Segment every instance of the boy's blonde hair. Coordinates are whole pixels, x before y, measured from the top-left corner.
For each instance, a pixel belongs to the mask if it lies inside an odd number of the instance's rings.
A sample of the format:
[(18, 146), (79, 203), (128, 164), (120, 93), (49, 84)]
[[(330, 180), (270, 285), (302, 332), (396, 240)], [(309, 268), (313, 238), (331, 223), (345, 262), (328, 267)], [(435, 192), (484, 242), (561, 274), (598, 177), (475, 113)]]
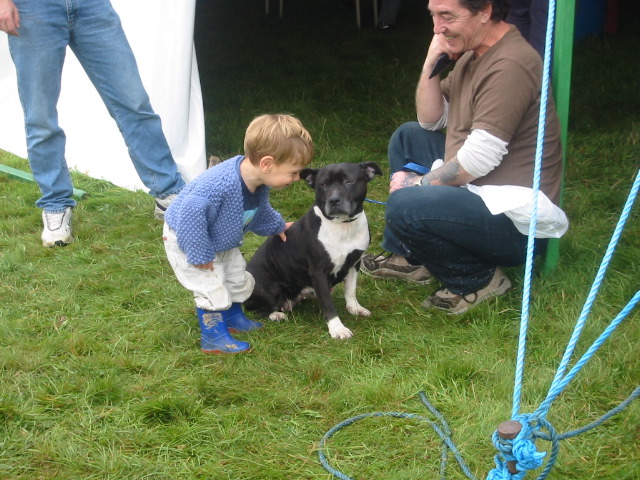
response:
[(309, 133), (298, 119), (291, 115), (285, 114), (265, 114), (254, 118), (247, 128), (244, 140), (244, 146), (245, 156), (251, 160), (252, 164), (257, 165), (264, 156), (272, 156), (276, 165), (284, 163), (306, 166), (312, 161), (314, 150), (312, 139)]

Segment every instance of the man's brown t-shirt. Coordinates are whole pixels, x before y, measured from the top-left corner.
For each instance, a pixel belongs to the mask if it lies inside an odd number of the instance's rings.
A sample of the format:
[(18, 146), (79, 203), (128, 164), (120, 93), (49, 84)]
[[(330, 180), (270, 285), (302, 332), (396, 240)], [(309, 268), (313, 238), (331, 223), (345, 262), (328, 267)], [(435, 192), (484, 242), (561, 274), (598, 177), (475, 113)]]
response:
[[(442, 83), (443, 92), (449, 104), (445, 153), (445, 161), (452, 158), (458, 151), (473, 129), (484, 130), (506, 142), (508, 152), (497, 167), (485, 176), (472, 181), (477, 185), (516, 185), (532, 188), (541, 95), (542, 63), (540, 56), (512, 25), (508, 33), (480, 57), (476, 58), (474, 52), (467, 52), (458, 60), (454, 69)], [(561, 187), (562, 165), (560, 126), (552, 98), (549, 94), (547, 112), (540, 188), (554, 203), (558, 205)]]

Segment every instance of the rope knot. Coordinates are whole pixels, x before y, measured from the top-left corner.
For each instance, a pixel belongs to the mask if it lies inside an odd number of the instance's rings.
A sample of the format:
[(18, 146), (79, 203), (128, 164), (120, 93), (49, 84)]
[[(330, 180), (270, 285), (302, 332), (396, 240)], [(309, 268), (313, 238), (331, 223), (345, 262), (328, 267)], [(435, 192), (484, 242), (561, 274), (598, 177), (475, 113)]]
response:
[(517, 480), (522, 479), (528, 470), (536, 469), (542, 465), (546, 452), (538, 452), (533, 439), (537, 437), (538, 419), (528, 415), (517, 415), (514, 420), (502, 423), (494, 433), (492, 437), (493, 444), (500, 453), (495, 458), (496, 468), (489, 473), (488, 480)]

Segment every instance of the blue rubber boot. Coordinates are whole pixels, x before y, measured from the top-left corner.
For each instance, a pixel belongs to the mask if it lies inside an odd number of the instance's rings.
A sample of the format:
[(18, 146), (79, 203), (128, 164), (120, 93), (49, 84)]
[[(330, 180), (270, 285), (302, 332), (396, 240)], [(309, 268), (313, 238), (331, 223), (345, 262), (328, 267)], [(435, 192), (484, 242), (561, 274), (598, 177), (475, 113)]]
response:
[(248, 352), (251, 348), (250, 344), (242, 341), (236, 340), (229, 334), (225, 320), (228, 315), (229, 310), (223, 311), (210, 311), (199, 308), (196, 308), (198, 318), (201, 330), (201, 351), (206, 354), (233, 354), (237, 353)]
[(227, 310), (228, 314), (225, 318), (226, 324), (229, 332), (245, 332), (258, 329), (264, 326), (262, 323), (251, 320), (245, 316), (240, 303), (232, 303), (231, 307)]

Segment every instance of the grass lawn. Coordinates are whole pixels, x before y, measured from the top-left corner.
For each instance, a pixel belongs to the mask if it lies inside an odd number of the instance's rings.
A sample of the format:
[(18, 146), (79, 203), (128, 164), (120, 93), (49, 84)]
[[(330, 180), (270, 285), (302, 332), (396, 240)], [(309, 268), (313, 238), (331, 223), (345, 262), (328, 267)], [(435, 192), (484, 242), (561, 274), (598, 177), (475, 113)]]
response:
[[(34, 204), (40, 193), (34, 184), (0, 176), (0, 479), (331, 479), (318, 460), (317, 447), (322, 436), (338, 422), (368, 412), (397, 412), (430, 416), (417, 395), (421, 390), (447, 420), (460, 453), (476, 477), (483, 479), (494, 465), (491, 435), (500, 422), (510, 419), (524, 268), (507, 269), (515, 285), (514, 291), (457, 317), (420, 308), (421, 301), (439, 286), (418, 286), (360, 276), (359, 302), (373, 312), (370, 318), (355, 318), (346, 313), (341, 286), (333, 294), (343, 321), (356, 335), (348, 341), (331, 340), (316, 302), (306, 302), (284, 323), (267, 323), (263, 329), (243, 335), (255, 348), (249, 355), (207, 357), (199, 352), (199, 332), (190, 293), (179, 286), (163, 253), (160, 224), (152, 218), (153, 200), (143, 192), (130, 192), (74, 172), (75, 186), (90, 193), (75, 210), (74, 231), (79, 241), (64, 248), (45, 249), (40, 245), (41, 217)], [(432, 32), (424, 0), (404, 0), (398, 27), (388, 33), (372, 29), (366, 8), (363, 29), (356, 29), (353, 8), (337, 0), (285, 2), (284, 19), (264, 15), (264, 2), (209, 1), (198, 3), (195, 38), (206, 112), (207, 153), (226, 158), (241, 152), (244, 128), (255, 115), (266, 112), (296, 113), (313, 136), (317, 151), (315, 166), (338, 161), (377, 161), (386, 175), (370, 182), (369, 198), (385, 201), (388, 185), (387, 140), (398, 124), (415, 119), (414, 89)], [(564, 204), (572, 226), (561, 242), (560, 262), (555, 272), (534, 277), (521, 412), (534, 412), (546, 395), (639, 167), (640, 134), (640, 63), (636, 62), (640, 27), (637, 14), (621, 16), (619, 34), (585, 39), (575, 46)], [(441, 439), (428, 425), (416, 419), (375, 417), (348, 426), (328, 441), (326, 452), (333, 467), (357, 480), (439, 479)], [(637, 307), (555, 402), (546, 417), (559, 433), (581, 428), (622, 402), (640, 383), (640, 317)], [(640, 480), (640, 401), (601, 426), (563, 442), (550, 479)], [(581, 356), (636, 292), (640, 284), (640, 219), (634, 206), (575, 353)], [(300, 182), (282, 192), (273, 192), (272, 202), (289, 221), (299, 217), (312, 202), (312, 190)], [(373, 240), (369, 251), (378, 253), (385, 216), (382, 205), (366, 204)], [(0, 151), (0, 163), (28, 171), (27, 161)], [(446, 478), (467, 479), (451, 456)], [(263, 239), (248, 235), (243, 251), (249, 257)], [(547, 451), (550, 443), (539, 440), (537, 449)]]

